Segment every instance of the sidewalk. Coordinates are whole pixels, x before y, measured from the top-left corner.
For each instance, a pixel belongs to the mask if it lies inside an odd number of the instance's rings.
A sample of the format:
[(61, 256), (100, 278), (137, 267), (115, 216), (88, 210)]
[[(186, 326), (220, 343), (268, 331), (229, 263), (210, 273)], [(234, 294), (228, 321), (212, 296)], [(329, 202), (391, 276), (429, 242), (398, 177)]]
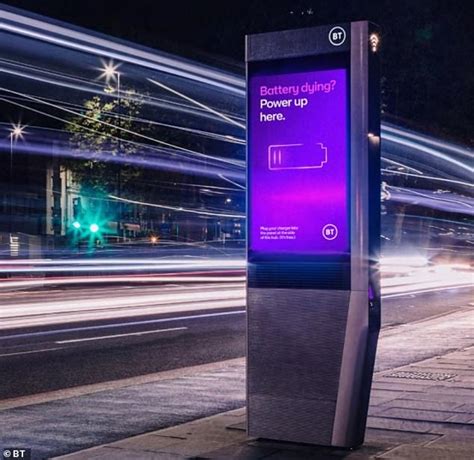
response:
[(380, 346), (370, 405), (365, 444), (362, 448), (352, 451), (252, 439), (247, 438), (245, 431), (245, 409), (239, 409), (177, 426), (156, 431), (59, 457), (57, 459), (79, 460), (88, 459), (184, 459), (188, 458), (249, 459), (321, 459), (340, 458), (363, 459), (367, 458), (450, 460), (472, 459), (474, 454), (474, 363), (473, 308), (466, 307), (447, 315), (386, 330), (381, 334)]

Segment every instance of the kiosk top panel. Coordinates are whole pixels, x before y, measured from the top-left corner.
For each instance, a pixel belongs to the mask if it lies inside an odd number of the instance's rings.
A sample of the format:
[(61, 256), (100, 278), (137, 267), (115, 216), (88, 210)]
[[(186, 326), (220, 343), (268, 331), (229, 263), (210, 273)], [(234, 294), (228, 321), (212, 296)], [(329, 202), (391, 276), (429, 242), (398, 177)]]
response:
[(279, 32), (273, 32), (246, 36), (246, 62), (278, 59), (315, 55), (319, 55), (329, 53), (350, 51), (350, 24), (344, 23), (334, 25), (290, 30)]

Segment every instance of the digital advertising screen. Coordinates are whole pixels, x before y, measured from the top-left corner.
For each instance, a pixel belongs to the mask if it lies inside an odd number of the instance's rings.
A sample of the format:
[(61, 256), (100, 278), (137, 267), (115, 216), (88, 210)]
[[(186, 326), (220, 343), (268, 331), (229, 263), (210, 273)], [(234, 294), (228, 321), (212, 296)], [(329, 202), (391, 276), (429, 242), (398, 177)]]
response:
[(286, 60), (278, 63), (273, 62), (267, 70), (262, 63), (249, 67), (248, 80), (249, 99), (248, 104), (248, 162), (249, 250), (251, 255), (347, 255), (350, 250), (349, 199), (349, 123), (348, 70), (343, 64), (332, 68), (304, 65)]

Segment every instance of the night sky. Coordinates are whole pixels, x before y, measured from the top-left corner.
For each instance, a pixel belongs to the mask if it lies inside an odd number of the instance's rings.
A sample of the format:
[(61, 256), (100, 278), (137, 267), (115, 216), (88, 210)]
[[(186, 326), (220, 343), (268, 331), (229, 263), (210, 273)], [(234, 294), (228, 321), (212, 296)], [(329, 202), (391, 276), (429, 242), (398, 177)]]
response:
[(474, 2), (467, 0), (388, 0), (366, 1), (333, 0), (283, 1), (244, 0), (232, 1), (189, 1), (135, 0), (131, 2), (103, 0), (84, 0), (69, 2), (62, 0), (5, 0), (7, 4), (152, 47), (208, 62), (215, 62), (243, 72), (244, 34), (364, 19), (369, 19), (382, 27), (382, 96), (385, 118), (419, 129), (473, 145), (474, 139)]

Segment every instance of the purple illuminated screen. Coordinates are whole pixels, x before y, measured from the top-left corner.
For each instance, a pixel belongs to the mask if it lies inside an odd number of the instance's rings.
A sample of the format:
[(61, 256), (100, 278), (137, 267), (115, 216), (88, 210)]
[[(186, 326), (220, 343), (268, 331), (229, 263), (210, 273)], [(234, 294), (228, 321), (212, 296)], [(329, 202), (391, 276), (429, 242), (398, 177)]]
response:
[(346, 68), (267, 75), (249, 75), (249, 82), (249, 225), (249, 248), (253, 253), (272, 254), (284, 253), (299, 254), (340, 254), (349, 252), (348, 193), (348, 144)]

